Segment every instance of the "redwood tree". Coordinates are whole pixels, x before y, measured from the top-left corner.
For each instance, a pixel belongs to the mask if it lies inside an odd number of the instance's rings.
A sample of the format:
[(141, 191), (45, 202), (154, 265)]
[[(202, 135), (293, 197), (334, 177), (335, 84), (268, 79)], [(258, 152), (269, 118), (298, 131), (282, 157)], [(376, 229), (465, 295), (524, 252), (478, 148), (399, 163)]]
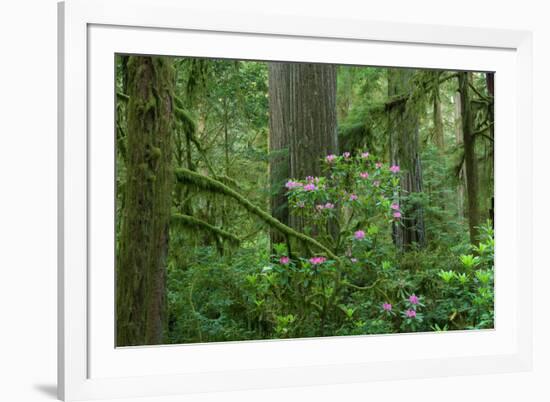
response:
[(443, 119), (441, 102), (440, 89), (440, 78), (441, 72), (434, 72), (434, 76), (435, 82), (434, 81), (433, 102), (433, 109), (434, 131), (434, 142), (437, 147), (442, 152), (444, 148), (444, 136)]
[(165, 314), (166, 261), (168, 248), (169, 225), (173, 176), (172, 171), (172, 138), (174, 77), (172, 61), (165, 57), (152, 57), (130, 56), (127, 65), (127, 93), (128, 97), (127, 118), (127, 162), (124, 207), (122, 213), (122, 224), (118, 244), (116, 272), (116, 346), (146, 345), (162, 343)]
[[(456, 92), (453, 96), (454, 110), (455, 141), (455, 146), (462, 148), (463, 146), (463, 138), (462, 115), (460, 93)], [(465, 171), (463, 163), (461, 163), (456, 173), (457, 175), (457, 195), (456, 200), (457, 202), (458, 218), (463, 219), (465, 215), (464, 211), (465, 191)]]
[[(279, 159), (271, 157), (271, 183), (282, 183), (283, 174), (289, 172), (284, 177), (303, 178), (310, 176), (317, 176), (321, 174), (321, 159), (328, 154), (337, 152), (336, 75), (336, 66), (327, 64), (301, 63), (272, 63), (269, 70), (270, 116), (270, 152), (279, 152), (287, 146), (289, 151), (288, 159), (282, 152)], [(289, 222), (292, 227), (301, 231), (303, 227), (300, 217), (290, 215)], [(282, 198), (273, 198), (272, 203), (272, 212), (276, 214), (282, 202), (287, 202)], [(285, 171), (285, 163), (289, 167)], [(280, 197), (281, 193), (277, 193), (276, 197)]]
[[(317, 176), (321, 174), (321, 159), (328, 154), (336, 153), (338, 149), (337, 138), (336, 95), (336, 66), (327, 64), (294, 63), (290, 65), (289, 82), (289, 112), (290, 176), (294, 178), (304, 178), (308, 176)], [(290, 225), (301, 231), (303, 227), (301, 219), (296, 216), (290, 216)]]
[(470, 238), (472, 244), (477, 243), (478, 233), (478, 227), (480, 223), (480, 216), (478, 200), (479, 187), (478, 186), (478, 176), (477, 161), (475, 151), (475, 138), (473, 122), (473, 116), (470, 99), (470, 91), (471, 73), (467, 72), (459, 72), (458, 79), (461, 105), (462, 119), (462, 126), (464, 149), (464, 159), (466, 174), (466, 181), (468, 205), (468, 215)]
[(422, 192), (422, 171), (419, 150), (419, 125), (418, 112), (415, 107), (412, 94), (415, 70), (409, 69), (388, 69), (388, 94), (390, 102), (388, 104), (388, 124), (390, 148), (390, 159), (392, 163), (400, 166), (402, 172), (401, 181), (401, 197), (405, 199), (402, 206), (405, 213), (401, 222), (394, 224), (393, 238), (396, 246), (401, 249), (407, 248), (414, 243), (424, 247), (426, 240), (422, 205), (414, 199), (415, 195)]
[[(270, 208), (272, 216), (284, 223), (288, 225), (289, 218), (289, 214), (284, 185), (290, 174), (289, 141), (289, 116), (290, 106), (289, 102), (290, 72), (290, 63), (283, 63), (275, 62), (268, 64), (269, 90), (268, 88), (269, 108), (269, 165), (270, 201)], [(278, 231), (271, 230), (271, 239), (272, 243), (279, 243), (285, 240)]]

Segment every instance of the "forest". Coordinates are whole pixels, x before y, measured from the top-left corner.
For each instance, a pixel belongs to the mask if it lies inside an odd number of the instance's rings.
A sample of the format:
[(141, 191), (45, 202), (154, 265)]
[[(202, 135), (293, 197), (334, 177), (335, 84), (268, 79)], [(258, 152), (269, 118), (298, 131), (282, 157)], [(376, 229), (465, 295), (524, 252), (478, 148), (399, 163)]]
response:
[(381, 67), (117, 54), (115, 62), (116, 230), (116, 346), (131, 346), (415, 332), (492, 329), (494, 325), (494, 73)]

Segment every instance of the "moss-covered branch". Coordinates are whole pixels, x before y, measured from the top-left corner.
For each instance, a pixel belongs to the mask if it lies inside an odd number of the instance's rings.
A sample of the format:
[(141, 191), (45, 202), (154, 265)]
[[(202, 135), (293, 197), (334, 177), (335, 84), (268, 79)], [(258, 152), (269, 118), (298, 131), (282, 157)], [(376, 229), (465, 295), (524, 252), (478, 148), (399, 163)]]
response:
[(233, 199), (239, 203), (245, 209), (256, 216), (271, 227), (286, 235), (293, 237), (300, 241), (324, 252), (329, 257), (339, 262), (339, 257), (325, 246), (314, 239), (289, 227), (273, 217), (251, 202), (246, 198), (237, 192), (221, 182), (212, 178), (205, 176), (184, 168), (180, 168), (175, 171), (177, 180), (181, 183), (199, 188), (198, 189), (224, 195)]
[(494, 139), (491, 137), (483, 133), (493, 127), (493, 123), (489, 123), (489, 124), (483, 127), (472, 133), (473, 136), (481, 136), (487, 139), (492, 142), (494, 142)]
[[(388, 98), (384, 105), (386, 112), (397, 106), (406, 102), (410, 99), (413, 94), (399, 94)], [(416, 91), (420, 94), (424, 94), (429, 90), (432, 85), (435, 78), (432, 74), (428, 79), (422, 80), (419, 84), (419, 90)], [(438, 80), (439, 85), (451, 79), (458, 77), (458, 73), (448, 74), (449, 75), (440, 76)]]
[(184, 225), (188, 227), (212, 233), (226, 240), (235, 245), (237, 245), (242, 241), (238, 237), (233, 234), (192, 216), (178, 213), (172, 213), (172, 221), (176, 223)]
[(239, 190), (238, 182), (232, 178), (226, 175), (222, 175), (217, 173), (210, 161), (205, 150), (195, 135), (196, 131), (196, 123), (190, 113), (186, 111), (183, 101), (179, 98), (175, 97), (175, 114), (182, 123), (186, 132), (186, 135), (191, 143), (194, 144), (197, 150), (211, 175), (217, 180)]
[(116, 95), (118, 100), (125, 101), (123, 102), (128, 102), (129, 100), (129, 96), (123, 93), (119, 92), (117, 92)]
[(185, 131), (189, 130), (191, 132), (195, 132), (196, 127), (196, 123), (192, 117), (186, 110), (181, 108), (176, 105), (174, 109), (175, 114), (176, 116), (180, 121), (184, 127)]
[(468, 85), (469, 85), (470, 89), (472, 89), (480, 99), (483, 103), (492, 104), (493, 102), (493, 98), (491, 95), (487, 96), (480, 93), (476, 87), (470, 82)]

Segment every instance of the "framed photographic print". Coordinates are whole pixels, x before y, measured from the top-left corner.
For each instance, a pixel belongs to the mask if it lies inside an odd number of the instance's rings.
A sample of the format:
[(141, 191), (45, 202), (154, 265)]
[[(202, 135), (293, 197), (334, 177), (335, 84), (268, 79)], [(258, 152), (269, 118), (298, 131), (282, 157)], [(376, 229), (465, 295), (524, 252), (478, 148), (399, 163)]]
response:
[(178, 1), (72, 0), (59, 4), (59, 396), (65, 400), (143, 396), (527, 370), (531, 368), (531, 36), (529, 32), (282, 16), (216, 13), (187, 8)]

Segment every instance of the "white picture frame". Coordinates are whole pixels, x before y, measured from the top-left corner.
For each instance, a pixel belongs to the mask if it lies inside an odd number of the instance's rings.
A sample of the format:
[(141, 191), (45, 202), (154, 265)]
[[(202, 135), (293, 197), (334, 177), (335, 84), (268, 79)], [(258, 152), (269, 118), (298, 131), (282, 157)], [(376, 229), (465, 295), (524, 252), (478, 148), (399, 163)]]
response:
[[(532, 363), (531, 272), (532, 206), (531, 153), (532, 38), (530, 32), (351, 20), (327, 20), (276, 15), (218, 14), (189, 8), (177, 0), (70, 0), (59, 4), (59, 266), (58, 393), (63, 400), (155, 396), (184, 393), (323, 384), (480, 373), (495, 373), (529, 370)], [(496, 328), (489, 331), (461, 331), (445, 334), (420, 334), (326, 338), (318, 339), (128, 348), (114, 348), (114, 303), (112, 243), (112, 184), (114, 165), (108, 160), (112, 154), (114, 52), (307, 61), (496, 71), (495, 127), (498, 139), (495, 160), (496, 203)]]

